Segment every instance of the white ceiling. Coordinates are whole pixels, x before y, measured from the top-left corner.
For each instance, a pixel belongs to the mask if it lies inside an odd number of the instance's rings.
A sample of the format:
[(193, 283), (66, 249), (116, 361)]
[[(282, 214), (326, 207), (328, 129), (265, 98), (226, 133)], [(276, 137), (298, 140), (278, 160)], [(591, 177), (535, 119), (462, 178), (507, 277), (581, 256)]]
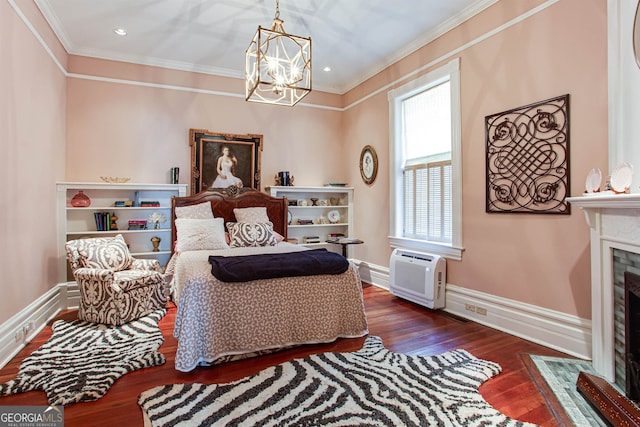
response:
[[(276, 9), (276, 0), (35, 0), (69, 54), (123, 61), (240, 78), (244, 78), (244, 54), (258, 26), (270, 28)], [(343, 93), (489, 6), (498, 0), (280, 0), (280, 15), (287, 33), (312, 38), (313, 89), (337, 93)], [(114, 28), (125, 28), (129, 34), (125, 37), (115, 36)], [(333, 71), (322, 71), (328, 65)]]

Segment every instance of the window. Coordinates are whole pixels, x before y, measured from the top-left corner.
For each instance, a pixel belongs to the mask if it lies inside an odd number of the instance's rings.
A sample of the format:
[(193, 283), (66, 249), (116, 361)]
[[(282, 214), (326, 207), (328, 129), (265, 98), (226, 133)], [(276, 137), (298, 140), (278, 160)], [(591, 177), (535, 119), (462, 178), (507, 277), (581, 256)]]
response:
[(461, 169), (459, 83), (459, 67), (457, 59), (447, 65), (394, 90), (389, 93), (391, 140), (390, 149), (391, 193), (390, 238), (392, 246), (426, 251), (461, 260), (462, 245), (461, 224)]

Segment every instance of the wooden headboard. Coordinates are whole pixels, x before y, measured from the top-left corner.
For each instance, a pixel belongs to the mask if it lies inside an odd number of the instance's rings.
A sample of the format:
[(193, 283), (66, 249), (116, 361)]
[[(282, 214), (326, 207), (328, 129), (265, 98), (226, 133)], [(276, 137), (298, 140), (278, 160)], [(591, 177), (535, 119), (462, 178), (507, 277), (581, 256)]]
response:
[(176, 241), (175, 212), (175, 208), (203, 203), (208, 201), (211, 205), (212, 210), (214, 217), (223, 217), (225, 223), (236, 221), (233, 208), (259, 207), (266, 207), (268, 216), (273, 224), (274, 230), (280, 234), (286, 239), (287, 235), (288, 211), (288, 202), (286, 198), (277, 198), (255, 190), (244, 191), (236, 195), (232, 195), (212, 190), (205, 190), (194, 195), (181, 197), (172, 197), (171, 221), (172, 239), (172, 249)]

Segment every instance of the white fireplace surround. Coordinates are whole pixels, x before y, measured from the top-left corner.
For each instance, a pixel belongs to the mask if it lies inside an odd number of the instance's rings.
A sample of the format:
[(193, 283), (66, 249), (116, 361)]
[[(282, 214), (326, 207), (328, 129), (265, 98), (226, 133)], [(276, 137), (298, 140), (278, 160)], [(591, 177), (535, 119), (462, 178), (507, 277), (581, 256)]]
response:
[(567, 199), (573, 206), (583, 208), (590, 230), (592, 339), (592, 363), (595, 370), (610, 382), (615, 382), (614, 314), (613, 250), (617, 249), (640, 254), (640, 194), (624, 194), (602, 193), (600, 195), (572, 197)]

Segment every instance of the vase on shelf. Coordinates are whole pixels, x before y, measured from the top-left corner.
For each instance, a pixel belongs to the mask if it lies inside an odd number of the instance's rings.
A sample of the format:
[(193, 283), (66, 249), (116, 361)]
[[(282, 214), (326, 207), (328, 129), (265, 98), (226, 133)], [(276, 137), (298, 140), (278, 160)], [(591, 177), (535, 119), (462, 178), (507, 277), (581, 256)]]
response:
[(91, 203), (91, 199), (85, 194), (84, 194), (83, 190), (79, 190), (77, 194), (73, 196), (70, 203), (72, 207), (89, 207)]
[(161, 239), (161, 238), (155, 236), (150, 239), (152, 243), (153, 247), (153, 252), (159, 252), (159, 246)]

